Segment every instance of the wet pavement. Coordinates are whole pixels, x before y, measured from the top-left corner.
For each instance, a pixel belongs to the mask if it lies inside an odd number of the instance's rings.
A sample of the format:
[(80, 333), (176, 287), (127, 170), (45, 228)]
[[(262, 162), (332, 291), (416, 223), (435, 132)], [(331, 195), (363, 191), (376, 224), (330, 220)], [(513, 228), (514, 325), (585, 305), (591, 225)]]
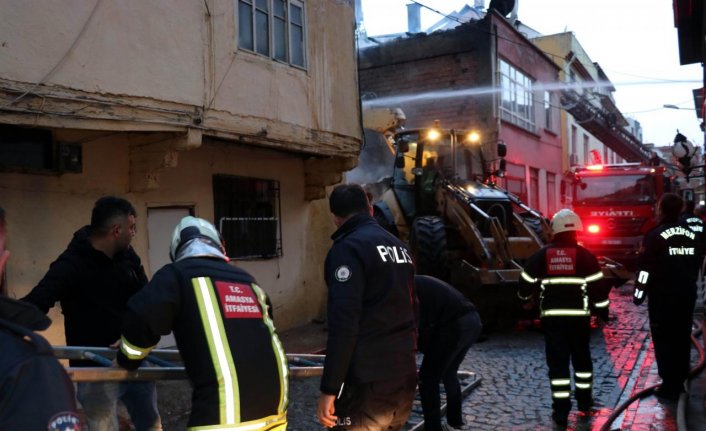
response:
[[(463, 409), (467, 430), (557, 430), (551, 419), (551, 400), (544, 354), (544, 341), (541, 331), (513, 329), (489, 335), (488, 340), (473, 345), (460, 368), (474, 373), (481, 383), (464, 399)], [(569, 418), (569, 430), (601, 430), (615, 407), (640, 391), (659, 383), (650, 337), (646, 305), (636, 306), (631, 303), (632, 285), (627, 285), (612, 291), (611, 320), (592, 332), (591, 348), (594, 365), (594, 396), (597, 406), (590, 416), (579, 415), (574, 409)], [(638, 431), (657, 430), (676, 431), (677, 403), (658, 400), (653, 394), (632, 404), (606, 429)], [(315, 406), (318, 395), (319, 377), (292, 379), (291, 386), (288, 431), (310, 431), (323, 429), (315, 420)], [(323, 325), (312, 325), (283, 333), (282, 338), (288, 353), (307, 353), (319, 351), (324, 347), (326, 334)], [(702, 375), (693, 382), (687, 410), (687, 430), (706, 430), (704, 415), (704, 394), (706, 390), (706, 377)], [(421, 410), (417, 402), (407, 430), (415, 429), (415, 422), (420, 419)], [(692, 349), (692, 364), (697, 363), (697, 352)]]

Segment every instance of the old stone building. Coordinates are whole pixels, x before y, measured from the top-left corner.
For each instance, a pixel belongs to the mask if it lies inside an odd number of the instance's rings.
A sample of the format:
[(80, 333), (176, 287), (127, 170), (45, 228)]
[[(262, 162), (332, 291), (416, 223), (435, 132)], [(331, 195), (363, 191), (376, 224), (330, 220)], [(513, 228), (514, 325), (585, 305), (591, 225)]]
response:
[[(357, 90), (354, 45), (354, 8), (352, 0), (235, 0), (230, 2), (178, 0), (137, 1), (32, 0), (3, 3), (0, 7), (0, 204), (7, 212), (11, 256), (5, 285), (9, 296), (22, 297), (39, 281), (53, 260), (64, 250), (74, 231), (89, 222), (92, 205), (99, 196), (110, 194), (128, 198), (138, 210), (138, 233), (133, 243), (150, 276), (167, 261), (170, 233), (180, 217), (191, 214), (208, 219), (223, 229), (230, 257), (254, 275), (273, 300), (277, 327), (284, 329), (305, 323), (320, 315), (326, 299), (321, 267), (333, 228), (325, 198), (325, 187), (340, 181), (342, 173), (356, 164), (361, 137)], [(57, 306), (51, 312), (54, 324), (47, 334), (53, 343), (63, 343), (62, 317)]]

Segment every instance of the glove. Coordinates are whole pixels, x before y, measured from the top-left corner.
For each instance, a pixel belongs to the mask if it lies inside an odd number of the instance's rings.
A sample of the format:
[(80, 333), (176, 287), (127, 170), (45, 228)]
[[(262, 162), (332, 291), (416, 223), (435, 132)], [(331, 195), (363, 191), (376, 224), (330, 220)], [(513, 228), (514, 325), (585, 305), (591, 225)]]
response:
[(636, 287), (633, 294), (633, 303), (636, 305), (640, 305), (645, 301), (647, 294), (646, 296), (646, 291), (638, 287)]

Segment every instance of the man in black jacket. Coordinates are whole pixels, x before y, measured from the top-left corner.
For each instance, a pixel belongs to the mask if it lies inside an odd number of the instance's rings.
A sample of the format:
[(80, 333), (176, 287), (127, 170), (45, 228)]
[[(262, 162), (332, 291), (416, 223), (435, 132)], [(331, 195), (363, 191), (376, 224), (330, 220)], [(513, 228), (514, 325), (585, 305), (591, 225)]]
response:
[[(97, 200), (92, 212), (91, 224), (78, 230), (65, 251), (51, 265), (48, 272), (39, 283), (23, 300), (32, 303), (45, 313), (59, 301), (62, 308), (67, 345), (107, 347), (119, 341), (122, 319), (128, 299), (146, 284), (147, 278), (139, 258), (130, 245), (136, 229), (136, 213), (134, 207), (125, 199), (108, 196)], [(90, 431), (118, 430), (117, 409), (118, 400), (123, 401), (137, 430), (161, 430), (161, 423), (156, 402), (156, 391), (154, 382), (80, 382), (77, 386), (77, 396), (84, 409)], [(91, 361), (71, 360), (71, 366), (96, 366)]]
[(248, 272), (229, 264), (216, 229), (206, 220), (189, 216), (182, 219), (174, 231), (170, 253), (173, 263), (161, 268), (146, 287), (130, 299), (124, 321), (118, 363), (126, 369), (136, 369), (163, 335), (173, 332), (193, 389), (189, 428), (202, 429), (278, 431), (286, 429), (288, 378), (287, 359), (274, 327), (269, 310), (267, 296)]
[(645, 235), (643, 248), (638, 260), (633, 301), (636, 305), (640, 305), (649, 294), (648, 308), (652, 338), (658, 369), (662, 382), (657, 391), (658, 396), (675, 401), (684, 390), (684, 382), (688, 376), (690, 365), (690, 338), (694, 307), (697, 294), (696, 283), (700, 261), (699, 245), (696, 233), (678, 220), (683, 201), (677, 194), (665, 193), (660, 200), (658, 206), (659, 224)]
[(418, 342), (419, 350), (424, 356), (419, 373), (419, 386), (424, 417), (424, 430), (429, 431), (440, 431), (444, 429), (441, 424), (439, 384), (443, 382), (446, 394), (447, 408), (446, 414), (448, 426), (460, 429), (463, 425), (461, 388), (457, 375), (459, 367), (471, 345), (477, 340), (482, 328), (481, 320), (475, 306), (456, 289), (443, 281), (430, 276), (418, 275), (415, 278), (415, 289), (419, 303), (419, 337)]
[[(0, 344), (2, 351), (0, 358), (0, 430), (38, 429), (53, 431), (79, 431), (80, 422), (77, 412), (73, 385), (63, 367), (54, 356), (51, 346), (44, 338), (33, 332), (47, 329), (52, 322), (48, 317), (31, 304), (0, 296)], [(0, 207), (0, 280), (9, 254), (5, 247), (5, 239), (6, 235), (4, 210)]]
[(553, 238), (551, 243), (534, 254), (529, 258), (520, 277), (518, 295), (522, 301), (538, 300), (542, 327), (545, 335), (546, 357), (552, 395), (553, 419), (559, 426), (566, 426), (571, 408), (571, 383), (570, 362), (574, 370), (575, 397), (580, 411), (588, 414), (593, 404), (592, 392), (593, 370), (590, 349), (590, 320), (591, 308), (601, 310), (609, 307), (608, 290), (604, 286), (603, 275), (596, 257), (585, 248), (577, 244), (576, 232), (583, 230), (581, 220), (572, 210), (562, 209), (555, 214), (551, 221)]
[(320, 386), (321, 394), (317, 407), (317, 417), (322, 425), (339, 430), (399, 430), (404, 426), (411, 410), (416, 384), (414, 296), (414, 264), (406, 245), (383, 229), (372, 217), (372, 210), (365, 192), (359, 185), (337, 186), (331, 194), (329, 202), (334, 221), (338, 229), (332, 236), (334, 242), (326, 258), (324, 274), (328, 289), (328, 329), (327, 352)]

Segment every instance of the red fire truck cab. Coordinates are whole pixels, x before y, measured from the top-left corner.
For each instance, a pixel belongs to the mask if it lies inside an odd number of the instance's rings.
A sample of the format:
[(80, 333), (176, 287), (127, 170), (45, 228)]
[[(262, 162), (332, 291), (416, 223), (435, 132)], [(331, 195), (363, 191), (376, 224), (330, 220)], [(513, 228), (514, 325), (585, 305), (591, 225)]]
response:
[(645, 233), (655, 225), (656, 205), (660, 196), (664, 193), (670, 191), (670, 182), (663, 166), (645, 166), (638, 163), (626, 163), (610, 165), (594, 165), (582, 167), (574, 167), (565, 175), (565, 179), (562, 183), (562, 195), (565, 204), (572, 208), (582, 220), (584, 230), (578, 236), (579, 242), (599, 257), (603, 256), (621, 263), (629, 270), (634, 269), (641, 242)]

